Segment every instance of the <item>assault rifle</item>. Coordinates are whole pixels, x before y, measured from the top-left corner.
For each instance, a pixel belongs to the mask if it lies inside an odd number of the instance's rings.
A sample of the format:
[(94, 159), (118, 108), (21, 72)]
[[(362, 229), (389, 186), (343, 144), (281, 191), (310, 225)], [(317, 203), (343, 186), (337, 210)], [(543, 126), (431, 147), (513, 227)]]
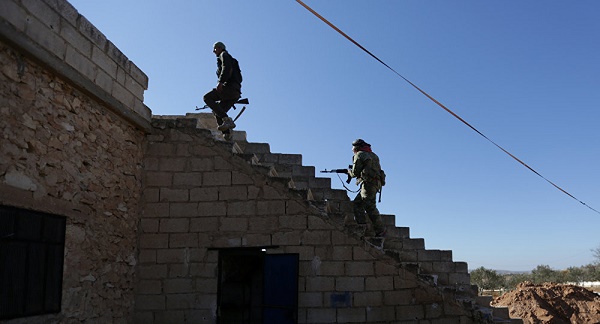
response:
[(328, 170), (326, 169), (319, 172), (324, 173), (340, 173), (347, 174), (347, 178), (346, 183), (350, 183), (352, 178), (347, 170), (352, 168), (352, 165), (350, 165), (349, 164), (348, 169), (336, 169)]
[[(233, 104), (232, 107), (234, 110), (236, 109), (235, 104), (242, 104), (244, 105), (242, 109), (238, 114), (233, 121), (237, 121), (237, 120), (246, 109), (246, 106), (244, 106), (249, 104), (249, 100), (246, 98), (242, 98), (244, 99), (240, 99)], [(201, 110), (209, 108), (208, 105), (203, 105), (205, 106), (201, 107), (196, 106), (196, 109), (194, 110)]]

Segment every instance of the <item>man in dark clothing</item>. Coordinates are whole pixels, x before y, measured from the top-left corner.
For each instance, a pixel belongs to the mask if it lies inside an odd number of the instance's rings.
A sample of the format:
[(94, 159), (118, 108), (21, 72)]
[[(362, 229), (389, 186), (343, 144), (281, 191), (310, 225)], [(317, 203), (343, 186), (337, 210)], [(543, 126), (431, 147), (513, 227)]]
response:
[(360, 224), (366, 223), (365, 214), (367, 214), (372, 224), (372, 230), (377, 237), (383, 237), (386, 233), (385, 227), (380, 214), (376, 206), (376, 195), (380, 190), (382, 186), (381, 169), (379, 158), (371, 149), (371, 145), (361, 139), (357, 139), (352, 143), (354, 152), (352, 168), (348, 170), (348, 174), (352, 177), (357, 179), (357, 183), (360, 187), (360, 191), (353, 201), (355, 220)]
[(231, 130), (236, 127), (235, 122), (226, 114), (233, 105), (241, 96), (241, 86), (242, 78), (240, 70), (236, 60), (227, 52), (225, 45), (221, 42), (216, 42), (213, 47), (213, 51), (217, 57), (217, 70), (218, 82), (217, 87), (204, 95), (204, 101), (212, 110), (218, 125), (218, 130), (222, 131), (227, 140), (230, 135)]

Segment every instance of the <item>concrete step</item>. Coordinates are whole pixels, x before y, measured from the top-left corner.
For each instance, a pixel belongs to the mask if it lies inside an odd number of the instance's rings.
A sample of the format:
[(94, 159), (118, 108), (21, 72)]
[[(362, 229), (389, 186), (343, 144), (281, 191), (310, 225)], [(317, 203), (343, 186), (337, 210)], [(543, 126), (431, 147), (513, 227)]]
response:
[(424, 239), (396, 238), (387, 236), (383, 244), (383, 249), (385, 254), (392, 257), (402, 264), (410, 264), (418, 266), (419, 274), (435, 276), (437, 284), (450, 286), (463, 285), (470, 286), (470, 276), (468, 272), (468, 265), (464, 262), (456, 262), (452, 261), (452, 251), (444, 250), (426, 250), (424, 247)]
[(492, 309), (492, 313), (494, 317), (495, 318), (506, 319), (510, 319), (509, 311), (508, 307), (493, 307)]
[(289, 190), (299, 196), (309, 201), (313, 201), (314, 199), (310, 190), (311, 189), (302, 189), (290, 188)]
[(470, 284), (465, 284), (451, 285), (447, 286), (441, 285), (440, 288), (445, 289), (452, 289), (456, 299), (460, 301), (466, 301), (466, 300), (470, 301), (470, 304), (473, 305), (474, 298), (477, 296), (478, 290), (476, 286), (475, 287), (469, 283)]
[(258, 165), (259, 163), (258, 159), (255, 154), (245, 153), (237, 154), (237, 156), (238, 156), (245, 160), (250, 164), (254, 165)]
[(246, 142), (247, 140), (247, 133), (244, 131), (239, 131), (235, 130), (231, 132), (232, 136), (232, 141), (239, 142)]
[[(414, 251), (425, 250), (424, 239), (420, 238), (390, 238), (385, 240), (384, 250), (407, 251)], [(414, 257), (417, 257), (416, 253)]]
[(387, 225), (394, 225), (395, 227), (395, 220), (396, 216), (395, 215), (385, 214), (380, 214), (381, 217), (384, 224)]
[[(470, 276), (468, 272), (468, 265), (464, 262), (456, 262), (452, 261), (452, 251), (442, 250), (416, 250), (416, 259), (410, 260), (418, 263), (422, 274), (436, 275), (440, 285), (470, 285)], [(410, 257), (414, 258), (415, 254), (410, 254)]]
[(314, 188), (319, 188), (330, 189), (331, 187), (331, 179), (329, 178), (321, 178), (311, 177), (307, 180), (309, 180), (308, 184), (309, 188), (313, 189)]
[(477, 296), (475, 301), (478, 305), (486, 307), (491, 307), (490, 304), (492, 302), (493, 298), (492, 296)]
[(160, 129), (173, 128), (198, 128), (198, 120), (191, 118), (182, 118), (182, 116), (162, 115), (153, 115), (151, 122), (152, 126)]
[(348, 215), (348, 217), (352, 217), (353, 213), (353, 206), (352, 202), (348, 200), (344, 201), (336, 200), (325, 200), (327, 204), (328, 210), (328, 211), (332, 212), (341, 213), (345, 215)]
[(316, 173), (315, 172), (315, 168), (316, 167), (312, 166), (292, 165), (292, 175), (295, 176), (302, 176), (315, 177)]
[[(217, 125), (215, 117), (212, 113), (187, 113), (185, 118), (196, 119), (196, 128), (210, 130), (214, 138), (221, 141), (223, 140), (222, 132), (217, 129), (218, 125)], [(235, 128), (232, 132), (232, 140), (236, 142), (247, 141), (247, 134), (245, 131), (235, 130)]]
[(327, 200), (351, 201), (347, 194), (346, 190), (342, 189), (322, 188), (310, 188), (312, 189), (315, 196), (315, 199), (326, 200)]
[[(356, 194), (350, 194), (343, 190), (331, 188), (332, 181), (330, 177), (320, 178), (315, 176), (315, 166), (302, 166), (302, 154), (270, 153), (270, 143), (251, 143), (246, 141), (246, 133), (242, 131), (233, 131), (233, 143), (219, 141), (220, 132), (216, 131), (216, 122), (213, 116), (209, 114), (192, 114), (198, 120), (175, 120), (182, 127), (197, 127), (209, 130), (222, 145), (231, 145), (230, 150), (262, 172), (267, 174), (275, 181), (284, 183), (292, 192), (308, 201), (317, 210), (337, 223), (342, 223), (348, 218), (352, 219), (353, 213), (352, 197)], [(396, 215), (382, 214), (381, 216), (387, 230), (386, 238), (363, 238), (371, 245), (396, 259), (406, 269), (410, 269), (419, 275), (458, 300), (460, 295), (466, 298), (477, 296), (470, 291), (471, 285), (466, 263), (452, 261), (452, 251), (442, 250), (426, 250), (424, 239), (418, 238), (410, 238), (410, 229), (406, 227), (396, 227)], [(349, 235), (355, 236), (357, 231), (364, 232), (365, 226), (352, 225), (346, 226)], [(507, 309), (493, 309), (494, 318), (508, 317)], [(354, 232), (348, 228), (356, 228)]]
[[(470, 275), (468, 274), (457, 272), (433, 272), (430, 274), (434, 274), (438, 276), (440, 284), (449, 285), (470, 285)], [(428, 272), (422, 271), (426, 274)]]
[(259, 143), (243, 142), (239, 142), (238, 144), (244, 153), (251, 153), (256, 154), (260, 162), (260, 155), (270, 153), (270, 145), (267, 143)]
[(252, 165), (253, 169), (260, 173), (269, 177), (278, 177), (278, 175), (276, 171), (273, 167), (269, 166), (259, 165), (261, 164), (254, 164), (256, 165)]
[(293, 177), (291, 165), (280, 165), (276, 164), (268, 163), (261, 162), (259, 157), (257, 155), (257, 159), (261, 164), (273, 166), (278, 172), (280, 175), (288, 177)]
[(326, 208), (327, 210), (326, 202), (318, 200), (312, 200), (314, 201), (310, 201), (310, 204), (316, 208), (322, 213), (327, 213)]
[(315, 168), (311, 166), (307, 166), (287, 164), (280, 164), (278, 163), (273, 165), (278, 171), (281, 174), (292, 177), (299, 181), (305, 181), (307, 182), (310, 177), (315, 178)]
[(273, 153), (265, 153), (260, 156), (260, 161), (261, 163), (277, 165), (298, 165), (298, 166), (302, 165), (302, 154), (295, 154)]
[(193, 118), (197, 120), (198, 128), (200, 128), (216, 130), (218, 126), (215, 118), (213, 114), (209, 112), (205, 112), (207, 113), (187, 113), (186, 116), (188, 118)]
[(302, 177), (293, 177), (299, 188), (309, 188), (315, 190), (320, 189), (324, 189), (328, 190), (331, 189), (331, 180), (328, 178), (303, 177)]
[(417, 256), (419, 261), (424, 262), (451, 262), (452, 260), (452, 253), (451, 251), (443, 250), (438, 250), (432, 249), (434, 250), (422, 250), (418, 251), (418, 255)]
[(409, 227), (397, 227), (393, 225), (386, 225), (386, 237), (401, 238), (405, 239), (410, 238), (410, 231)]
[(475, 300), (478, 305), (486, 309), (487, 311), (493, 318), (494, 323), (505, 323), (518, 324), (523, 323), (522, 319), (518, 318), (510, 318), (509, 309), (506, 307), (494, 307), (489, 304), (493, 301), (493, 297), (488, 295), (484, 296), (480, 296), (478, 295)]

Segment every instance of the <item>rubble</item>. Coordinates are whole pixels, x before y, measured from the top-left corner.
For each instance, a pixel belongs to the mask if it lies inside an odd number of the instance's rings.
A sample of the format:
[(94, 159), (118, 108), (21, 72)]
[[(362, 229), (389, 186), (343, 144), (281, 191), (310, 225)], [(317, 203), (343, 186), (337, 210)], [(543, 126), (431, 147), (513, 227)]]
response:
[(530, 282), (523, 282), (516, 287), (516, 289), (501, 296), (493, 299), (492, 306), (499, 307), (503, 306), (508, 307), (511, 318), (521, 318), (524, 323), (544, 323), (561, 324), (576, 323), (580, 324), (587, 323), (600, 323), (600, 296), (585, 288), (573, 285), (550, 283), (545, 283), (537, 285)]

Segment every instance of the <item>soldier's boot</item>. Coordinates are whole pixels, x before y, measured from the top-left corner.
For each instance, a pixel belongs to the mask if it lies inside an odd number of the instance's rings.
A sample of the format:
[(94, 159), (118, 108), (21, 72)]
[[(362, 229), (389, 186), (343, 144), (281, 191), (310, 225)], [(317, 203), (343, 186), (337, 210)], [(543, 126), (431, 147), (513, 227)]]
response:
[(373, 223), (374, 230), (377, 237), (385, 237), (387, 233), (387, 229), (384, 224), (380, 215), (378, 214), (374, 217), (373, 218), (369, 217), (372, 219), (374, 218), (375, 220)]
[(218, 126), (218, 130), (221, 131), (225, 131), (230, 130), (236, 127), (235, 123), (233, 121), (230, 117), (225, 117), (223, 118), (223, 122), (222, 124)]

